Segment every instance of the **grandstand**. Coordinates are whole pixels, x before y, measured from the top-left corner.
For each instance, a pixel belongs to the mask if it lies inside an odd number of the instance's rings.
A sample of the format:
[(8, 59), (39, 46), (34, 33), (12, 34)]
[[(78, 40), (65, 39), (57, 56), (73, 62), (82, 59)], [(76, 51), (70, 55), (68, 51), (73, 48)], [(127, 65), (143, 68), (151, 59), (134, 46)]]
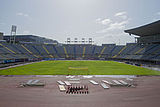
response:
[[(125, 30), (125, 32), (131, 34), (139, 36), (137, 39), (137, 43), (129, 43), (125, 45), (107, 44), (102, 44), (102, 46), (95, 45), (89, 44), (63, 44), (61, 45), (57, 44), (31, 43), (22, 43), (12, 44), (5, 42), (1, 42), (0, 45), (0, 63), (5, 63), (21, 61), (27, 61), (48, 60), (54, 60), (63, 59), (74, 60), (78, 59), (93, 60), (97, 60), (101, 59), (106, 60), (115, 60), (136, 61), (146, 61), (150, 62), (159, 63), (160, 61), (160, 30), (159, 32), (160, 25), (160, 21), (156, 21), (156, 22), (129, 30)], [(6, 38), (5, 35), (4, 38)]]

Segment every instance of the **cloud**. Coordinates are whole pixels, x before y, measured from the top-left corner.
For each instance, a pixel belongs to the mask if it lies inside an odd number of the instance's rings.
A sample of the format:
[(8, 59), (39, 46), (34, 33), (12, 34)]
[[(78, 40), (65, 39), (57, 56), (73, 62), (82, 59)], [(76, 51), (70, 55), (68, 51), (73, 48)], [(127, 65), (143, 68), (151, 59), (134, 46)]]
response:
[(96, 23), (104, 25), (107, 25), (112, 22), (111, 19), (105, 18), (107, 19), (103, 19), (100, 18), (96, 19)]
[(119, 12), (115, 14), (115, 16), (119, 16), (126, 15), (126, 12)]
[(127, 12), (123, 11), (124, 12), (118, 12), (112, 16), (108, 18), (101, 18), (101, 17), (97, 19), (96, 18), (96, 23), (99, 24), (103, 25), (105, 26), (101, 26), (100, 25), (101, 29), (96, 31), (95, 33), (96, 37), (95, 35), (96, 42), (97, 41), (100, 43), (108, 43), (127, 44), (125, 43), (130, 42), (134, 43), (135, 41), (133, 36), (128, 36), (128, 34), (124, 33), (124, 28), (125, 30), (127, 25), (130, 21), (132, 19), (128, 17)]
[(24, 17), (30, 20), (32, 20), (32, 19), (29, 14), (24, 13), (20, 12), (15, 14), (18, 16)]
[(94, 39), (96, 40), (95, 44), (96, 43), (99, 45), (108, 43), (106, 44), (115, 44), (120, 45), (118, 44), (123, 45), (127, 43), (134, 43), (135, 41), (134, 37), (132, 36), (128, 36), (130, 35), (123, 33), (125, 32), (118, 30), (120, 31), (117, 31), (113, 33), (113, 32), (102, 34), (96, 34), (99, 35), (94, 37)]
[(102, 19), (101, 18), (97, 18), (96, 21), (97, 23), (101, 21)]
[(99, 33), (107, 33), (111, 32), (115, 33), (117, 30), (121, 30), (125, 29), (126, 26), (129, 22), (129, 20), (123, 20), (125, 21), (111, 23), (109, 25), (107, 28), (96, 32)]
[[(131, 19), (127, 16), (127, 12), (119, 12), (115, 14), (114, 17), (105, 19), (103, 20), (100, 18), (99, 17), (96, 21), (100, 23), (101, 24), (105, 25), (105, 28), (102, 29), (98, 31), (95, 32), (97, 33), (95, 34), (100, 35), (95, 39), (101, 41), (104, 43), (116, 43), (125, 44), (127, 42), (134, 42), (134, 38), (131, 37), (124, 33), (124, 28), (125, 30), (127, 25)], [(108, 19), (110, 20), (107, 20)]]
[[(96, 19), (96, 22), (107, 26), (104, 26), (107, 28), (98, 31), (95, 33), (111, 33), (109, 32), (114, 33), (121, 31), (123, 31), (126, 27), (126, 26), (129, 22), (130, 18), (128, 18), (127, 13), (128, 12), (119, 12), (115, 14), (113, 18), (114, 19), (105, 18), (107, 19), (102, 19), (100, 18)], [(115, 17), (120, 17), (123, 19), (120, 20)]]
[(120, 22), (111, 23), (108, 29), (109, 30), (122, 29), (124, 29), (126, 24), (128, 23), (128, 20)]
[(119, 17), (125, 20), (125, 19), (129, 18), (127, 16), (127, 12), (123, 11), (125, 12), (119, 12), (114, 15), (115, 17)]
[(22, 13), (20, 12), (15, 15), (20, 16), (29, 17), (29, 15), (24, 13)]
[(109, 19), (105, 19), (100, 22), (104, 25), (108, 25), (107, 24), (111, 23), (111, 20)]
[(23, 16), (23, 13), (18, 13), (15, 15), (19, 16)]

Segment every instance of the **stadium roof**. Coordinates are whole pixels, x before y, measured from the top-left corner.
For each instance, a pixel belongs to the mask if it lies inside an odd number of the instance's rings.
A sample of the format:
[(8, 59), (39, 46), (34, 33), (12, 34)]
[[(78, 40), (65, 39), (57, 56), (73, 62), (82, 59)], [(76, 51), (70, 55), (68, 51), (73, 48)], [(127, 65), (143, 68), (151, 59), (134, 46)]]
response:
[(146, 25), (131, 29), (123, 31), (127, 33), (136, 35), (141, 36), (148, 36), (160, 34), (160, 20), (157, 21)]

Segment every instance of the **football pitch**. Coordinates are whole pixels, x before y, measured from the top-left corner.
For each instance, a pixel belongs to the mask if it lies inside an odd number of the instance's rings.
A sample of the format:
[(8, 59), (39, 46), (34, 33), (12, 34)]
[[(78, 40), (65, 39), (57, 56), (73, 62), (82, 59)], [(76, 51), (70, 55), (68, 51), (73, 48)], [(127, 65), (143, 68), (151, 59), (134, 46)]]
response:
[(11, 68), (2, 70), (0, 70), (0, 75), (160, 75), (160, 72), (158, 71), (151, 70), (144, 68), (126, 64), (112, 61), (62, 61), (58, 60), (60, 61), (47, 61), (39, 62), (21, 66)]

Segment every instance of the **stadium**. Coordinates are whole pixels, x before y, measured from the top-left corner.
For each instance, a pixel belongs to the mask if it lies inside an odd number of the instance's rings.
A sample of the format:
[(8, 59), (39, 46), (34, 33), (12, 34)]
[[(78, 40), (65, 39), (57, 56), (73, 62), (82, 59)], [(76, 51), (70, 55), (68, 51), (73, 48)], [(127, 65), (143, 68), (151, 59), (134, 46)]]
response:
[[(1, 53), (0, 60), (1, 66), (2, 68), (7, 66), (23, 64), (29, 62), (46, 61), (44, 62), (40, 62), (29, 65), (1, 70), (0, 73), (2, 75), (27, 75), (25, 74), (32, 75), (48, 75), (46, 74), (53, 75), (68, 75), (70, 71), (70, 75), (97, 75), (95, 74), (102, 75), (108, 74), (110, 75), (114, 74), (121, 75), (159, 75), (160, 73), (158, 72), (141, 67), (132, 67), (133, 69), (128, 70), (129, 66), (131, 69), (130, 65), (141, 66), (150, 66), (155, 67), (160, 64), (160, 42), (159, 33), (160, 21), (156, 21), (156, 22), (133, 29), (125, 30), (126, 33), (132, 34), (140, 36), (136, 38), (137, 43), (127, 43), (126, 45), (106, 44), (102, 44), (102, 46), (94, 45), (92, 43), (92, 37), (88, 42), (84, 44), (84, 38), (81, 43), (77, 43), (77, 39), (76, 37), (72, 44), (70, 38), (66, 38), (68, 39), (66, 44), (60, 44), (55, 40), (51, 40), (37, 36), (31, 35), (27, 35), (5, 36), (0, 38), (4, 38), (7, 42), (2, 41), (0, 44)], [(80, 67), (80, 68), (70, 70), (69, 67)], [(123, 64), (119, 65), (118, 61), (123, 63)], [(113, 68), (118, 69), (116, 73)], [(100, 69), (105, 67), (107, 69)], [(125, 64), (130, 64), (128, 66)], [(38, 65), (39, 69), (37, 70)], [(117, 61), (117, 62), (112, 61)], [(106, 66), (105, 64), (106, 61)]]
[[(5, 38), (0, 43), (0, 63), (1, 68), (0, 72), (1, 78), (0, 93), (6, 96), (0, 100), (4, 102), (0, 104), (0, 106), (8, 106), (13, 105), (17, 107), (27, 103), (30, 106), (63, 106), (67, 104), (70, 106), (90, 106), (88, 105), (96, 106), (100, 105), (105, 106), (106, 104), (118, 106), (123, 106), (123, 104), (129, 106), (141, 106), (143, 105), (150, 106), (151, 102), (155, 102), (154, 105), (158, 105), (159, 101), (154, 99), (159, 97), (159, 91), (157, 91), (160, 87), (156, 85), (159, 81), (159, 77), (151, 77), (156, 75), (160, 75), (159, 69), (160, 59), (160, 39), (159, 35), (160, 21), (158, 21), (133, 29), (125, 30), (125, 32), (131, 34), (139, 36), (136, 43), (127, 43), (126, 45), (106, 44), (100, 46), (92, 44), (92, 39), (86, 44), (77, 44), (77, 39), (75, 39), (74, 43), (70, 44), (70, 39), (67, 39), (67, 44), (60, 44), (55, 40), (51, 40), (32, 35), (18, 35), (14, 36), (8, 35), (3, 37), (3, 32), (1, 38)], [(154, 97), (144, 97), (144, 93), (150, 93), (147, 95), (151, 95)], [(140, 98), (149, 102), (147, 103), (139, 102)], [(3, 89), (14, 95), (12, 96), (6, 92), (2, 91)], [(14, 104), (15, 99), (20, 102), (18, 104)], [(112, 102), (118, 102), (118, 105), (114, 104)], [(155, 88), (150, 89), (150, 85)], [(124, 104), (125, 99), (128, 103)], [(121, 99), (121, 95), (123, 95), (123, 99)], [(40, 96), (45, 96), (45, 99)], [(156, 70), (150, 68), (157, 68)], [(129, 91), (127, 93), (123, 90)], [(132, 96), (134, 98), (127, 98)], [(28, 100), (34, 101), (32, 103)], [(145, 80), (145, 83), (141, 82)], [(61, 97), (59, 99), (55, 97)], [(77, 103), (71, 101), (73, 101), (79, 102)], [(87, 102), (87, 104), (81, 102)], [(63, 103), (60, 101), (63, 100)], [(132, 92), (132, 94), (128, 93)]]
[(160, 105), (160, 21), (160, 1), (156, 0), (123, 0), (119, 1), (109, 0), (2, 0), (0, 3), (0, 84), (0, 107), (159, 107)]

